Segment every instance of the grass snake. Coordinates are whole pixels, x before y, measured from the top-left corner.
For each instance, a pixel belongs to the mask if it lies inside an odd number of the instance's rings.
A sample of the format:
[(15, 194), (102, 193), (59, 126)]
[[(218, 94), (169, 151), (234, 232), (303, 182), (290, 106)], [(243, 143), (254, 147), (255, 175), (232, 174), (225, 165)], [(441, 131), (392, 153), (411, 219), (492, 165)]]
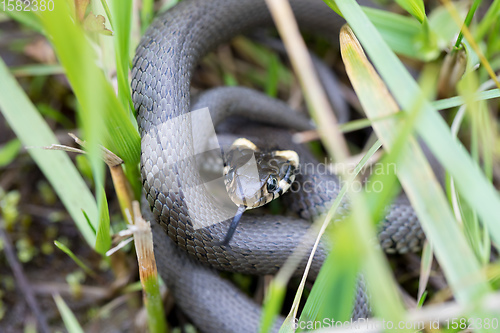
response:
[[(264, 0), (184, 0), (154, 20), (142, 38), (133, 61), (132, 80), (133, 100), (141, 137), (141, 172), (145, 197), (152, 212), (149, 218), (158, 222), (153, 225), (156, 258), (160, 273), (172, 291), (177, 303), (201, 330), (207, 332), (257, 332), (260, 314), (260, 307), (230, 284), (218, 276), (214, 269), (261, 275), (276, 273), (306, 233), (310, 220), (322, 212), (341, 190), (338, 180), (333, 174), (316, 170), (297, 175), (296, 184), (314, 184), (309, 191), (301, 190), (286, 195), (286, 200), (299, 217), (244, 214), (229, 246), (220, 246), (232, 219), (225, 220), (218, 203), (207, 193), (196, 167), (196, 157), (199, 153), (192, 134), (198, 132), (189, 114), (200, 107), (209, 107), (214, 125), (221, 123), (228, 115), (239, 114), (268, 123), (297, 130), (310, 129), (310, 124), (297, 114), (291, 114), (287, 104), (246, 88), (218, 88), (203, 95), (191, 106), (190, 83), (195, 66), (210, 50), (236, 36), (257, 27), (272, 26), (272, 20)], [(379, 236), (383, 249), (402, 252), (418, 249), (424, 237), (416, 216), (409, 203), (402, 199), (389, 207)], [(342, 20), (320, 0), (291, 1), (300, 28), (337, 34)], [(256, 136), (254, 143), (267, 145), (271, 142), (281, 149), (292, 149), (298, 152), (302, 163), (314, 160), (306, 148), (294, 145), (284, 131), (272, 131), (266, 135), (254, 134), (252, 128), (246, 126), (244, 135)], [(316, 276), (328, 251), (328, 245), (322, 242), (315, 257), (310, 276)], [(355, 314), (363, 316), (367, 308), (365, 296), (359, 292), (355, 307)], [(224, 221), (197, 229), (207, 218)], [(350, 209), (347, 199), (341, 209)]]

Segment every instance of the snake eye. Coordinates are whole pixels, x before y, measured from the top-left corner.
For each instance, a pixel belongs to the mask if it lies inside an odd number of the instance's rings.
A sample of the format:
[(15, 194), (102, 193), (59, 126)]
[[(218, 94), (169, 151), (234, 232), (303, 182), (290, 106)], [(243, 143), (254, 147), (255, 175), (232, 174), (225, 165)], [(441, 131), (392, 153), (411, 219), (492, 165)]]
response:
[(276, 177), (276, 176), (271, 175), (268, 179), (267, 182), (267, 188), (268, 192), (275, 192), (278, 188), (278, 181)]

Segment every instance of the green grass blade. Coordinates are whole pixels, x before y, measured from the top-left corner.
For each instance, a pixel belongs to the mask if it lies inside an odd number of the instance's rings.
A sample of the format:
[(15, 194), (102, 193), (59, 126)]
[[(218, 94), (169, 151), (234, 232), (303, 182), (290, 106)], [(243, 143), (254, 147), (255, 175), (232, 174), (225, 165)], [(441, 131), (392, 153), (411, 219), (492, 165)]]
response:
[(348, 321), (351, 317), (355, 296), (357, 278), (362, 259), (362, 252), (356, 230), (352, 221), (343, 221), (342, 224), (335, 226), (331, 232), (333, 246), (316, 280), (299, 319), (296, 323), (298, 327), (297, 332), (302, 332), (308, 330), (308, 323), (314, 322), (327, 323), (332, 319), (343, 322)]
[(54, 295), (53, 297), (66, 328), (69, 333), (84, 333), (84, 331), (80, 325), (77, 319), (71, 310), (64, 301), (60, 295)]
[(90, 268), (81, 261), (67, 246), (60, 242), (56, 240), (54, 240), (54, 245), (66, 254), (81, 268), (88, 274), (92, 276), (96, 276), (96, 273)]
[[(391, 268), (384, 254), (381, 249), (375, 249), (370, 246), (370, 240), (376, 239), (376, 232), (373, 217), (368, 207), (369, 205), (366, 199), (366, 192), (359, 193), (353, 192), (351, 196), (353, 204), (356, 208), (352, 214), (352, 220), (360, 240), (360, 245), (364, 247), (363, 270), (367, 279), (368, 289), (370, 293), (371, 299), (370, 303), (374, 310), (374, 313), (385, 320), (396, 322), (404, 320), (405, 311), (396, 282), (391, 271)], [(410, 333), (413, 331), (406, 329), (398, 328), (397, 332), (405, 332)]]
[(496, 212), (496, 207), (500, 207), (500, 199), (496, 191), (479, 169), (472, 161), (466, 150), (453, 139), (449, 129), (446, 124), (422, 93), (417, 84), (400, 61), (387, 45), (355, 1), (351, 0), (344, 0), (336, 2), (351, 26), (382, 77), (385, 81), (395, 98), (403, 110), (411, 110), (416, 100), (422, 100), (421, 107), (421, 114), (416, 127), (418, 133), (424, 140), (434, 154), (445, 168), (455, 179), (459, 190), (472, 207), (476, 210), (489, 229), (494, 240), (500, 243), (500, 218)]
[(440, 54), (442, 50), (438, 46), (438, 38), (436, 34), (432, 31), (428, 21), (426, 18), (422, 23), (421, 27), (421, 31), (416, 37), (413, 41), (413, 43), (416, 47), (421, 59), (428, 62), (437, 58)]
[[(438, 47), (442, 49), (448, 46), (447, 44), (450, 37), (449, 29), (445, 30), (446, 34), (441, 34), (440, 30), (431, 29), (431, 25), (425, 19), (423, 24), (419, 24), (419, 22), (409, 17), (374, 8), (362, 7), (362, 9), (392, 50), (397, 53), (412, 58), (423, 60), (435, 57), (439, 50)], [(336, 10), (336, 4), (331, 0), (323, 0), (334, 10)]]
[(410, 14), (414, 17), (421, 23), (423, 23), (426, 19), (425, 9), (424, 4), (422, 0), (396, 0), (397, 3)]
[(17, 139), (13, 139), (8, 142), (4, 145), (0, 147), (0, 168), (5, 166), (11, 163), (17, 156), (22, 147), (22, 143)]
[[(95, 234), (88, 224), (82, 211), (86, 212), (93, 222), (97, 222), (97, 205), (88, 187), (65, 152), (59, 151), (48, 151), (36, 148), (27, 150), (49, 181), (63, 203), (87, 242), (93, 247), (96, 238)], [(49, 146), (58, 142), (55, 136), (9, 71), (4, 62), (0, 59), (0, 110), (24, 146), (33, 147)]]
[[(112, 3), (112, 10), (114, 26), (114, 39), (118, 86), (118, 98), (122, 104), (123, 108), (133, 110), (133, 106), (131, 98), (130, 87), (128, 80), (130, 57), (130, 41), (132, 12), (132, 0), (114, 0)], [(129, 114), (133, 117), (132, 113)]]
[[(422, 24), (412, 18), (376, 8), (362, 7), (362, 9), (371, 21), (386, 42), (393, 51), (399, 54), (412, 58), (426, 61), (435, 57), (439, 51), (448, 47), (448, 41), (459, 29), (453, 23), (450, 30), (448, 23), (447, 29), (435, 29), (436, 25), (440, 27), (440, 21), (448, 22), (452, 21), (445, 11), (438, 19), (428, 22), (426, 18)], [(336, 7), (332, 0), (323, 0), (335, 11)]]
[[(3, 6), (2, 4), (0, 11), (4, 13), (11, 18), (28, 27), (42, 34), (45, 33), (39, 17), (35, 11), (25, 11), (9, 10), (3, 11)], [(12, 4), (15, 1), (11, 1)]]
[(431, 274), (433, 258), (433, 252), (432, 247), (429, 242), (425, 242), (424, 247), (422, 253), (422, 257), (421, 261), (419, 281), (418, 294), (418, 298), (417, 298), (419, 306), (422, 306), (425, 299), (425, 296), (427, 292), (426, 290), (429, 278)]
[(100, 151), (98, 144), (102, 143), (110, 150), (124, 160), (128, 179), (134, 187), (135, 193), (139, 196), (138, 178), (139, 180), (138, 168), (140, 152), (140, 139), (135, 124), (116, 96), (111, 84), (107, 81), (103, 72), (97, 65), (96, 55), (87, 37), (72, 15), (67, 2), (60, 0), (55, 0), (54, 11), (46, 11), (42, 13), (42, 21), (66, 74), (81, 107), (80, 117), (82, 125), (93, 172), (97, 173), (95, 177), (96, 183), (101, 181), (104, 169), (99, 157)]
[[(361, 256), (360, 249), (358, 242), (350, 240), (356, 239), (355, 233), (352, 229), (352, 223), (347, 223), (346, 227), (338, 228), (338, 232), (333, 231), (333, 249), (329, 254), (316, 280), (299, 319), (299, 324), (312, 320), (317, 320), (321, 321), (327, 318), (334, 318), (337, 320), (348, 320), (351, 313), (354, 296), (356, 278), (359, 268)], [(368, 161), (381, 146), (380, 141), (377, 141), (368, 151), (350, 175), (350, 179), (346, 182), (332, 205), (332, 209), (336, 210), (348, 189), (352, 187), (353, 182), (359, 173), (366, 165)], [(337, 304), (331, 304), (333, 300)]]
[[(61, 0), (54, 2), (54, 10), (42, 12), (41, 20), (47, 34), (62, 65), (65, 69), (66, 75), (71, 84), (80, 106), (78, 115), (81, 122), (81, 126), (86, 144), (85, 148), (87, 152), (97, 190), (103, 186), (105, 173), (104, 164), (101, 158), (101, 151), (100, 146), (104, 141), (106, 101), (107, 97), (115, 94), (105, 80), (103, 72), (96, 67), (95, 62), (96, 56), (90, 46), (81, 26), (76, 25), (77, 20), (74, 16), (69, 3)], [(98, 205), (98, 221), (91, 221), (93, 225), (98, 224), (102, 213), (102, 205)], [(98, 203), (102, 201), (102, 192), (98, 191), (96, 195)], [(105, 93), (108, 86), (111, 93)]]
[[(456, 37), (460, 30), (460, 27), (455, 24), (455, 22), (449, 12), (443, 5), (439, 7), (435, 8), (429, 13), (428, 18), (428, 23), (433, 32), (437, 35), (438, 39), (438, 43), (441, 50), (448, 50), (450, 46), (451, 41)], [(465, 16), (467, 9), (464, 5), (467, 3), (459, 4), (457, 2), (457, 7), (461, 15)]]
[[(368, 66), (361, 50), (343, 29), (341, 33), (341, 52), (350, 79), (369, 117), (375, 119), (375, 115), (379, 119), (384, 117), (388, 120), (372, 125), (375, 129), (388, 123), (394, 124), (395, 136), (394, 145), (390, 148), (390, 153), (377, 163), (379, 170), (375, 171), (367, 182), (363, 194), (352, 193), (353, 201), (356, 205), (353, 211), (354, 221), (360, 234), (365, 236), (362, 244), (369, 243), (375, 236), (374, 225), (369, 223), (382, 221), (388, 205), (399, 191), (396, 175), (396, 169), (399, 169), (402, 159), (412, 133), (412, 129), (418, 116), (417, 110), (412, 110), (409, 116), (399, 113), (398, 117), (390, 117), (397, 109), (396, 104), (376, 75), (368, 70), (372, 66)], [(388, 264), (380, 250), (366, 249), (365, 254), (366, 259), (365, 266), (366, 278), (372, 297), (372, 304), (376, 314), (382, 318), (395, 321), (404, 319), (404, 307), (398, 295), (397, 287)], [(426, 86), (432, 86), (434, 78), (429, 75), (425, 75), (425, 82)]]
[[(456, 96), (449, 98), (435, 101), (431, 103), (432, 107), (433, 107), (437, 110), (442, 110), (459, 106), (463, 105), (466, 102), (462, 96)], [(477, 101), (480, 100), (485, 100), (492, 99), (500, 97), (500, 89), (496, 88), (497, 89), (493, 89), (477, 93), (474, 94), (472, 98)]]
[[(466, 114), (471, 133), (471, 153), (475, 162), (478, 166), (482, 165), (488, 178), (491, 182), (492, 177), (493, 159), (495, 131), (495, 121), (489, 118), (490, 115), (484, 100), (475, 100), (474, 96), (476, 91), (479, 91), (479, 84), (477, 72), (471, 72), (462, 79), (457, 87), (459, 92), (464, 99), (466, 103), (462, 108), (468, 112)], [(451, 177), (450, 190), (451, 202), (458, 217), (463, 224), (465, 233), (469, 242), (480, 262), (487, 264), (490, 259), (490, 254), (491, 244), (487, 234), (487, 238), (483, 238), (483, 229), (480, 224), (476, 212), (463, 200), (463, 196), (455, 190), (455, 180)], [(459, 122), (463, 119), (460, 115), (462, 113), (460, 109), (455, 120)], [(453, 135), (456, 136), (458, 131), (453, 131)], [(486, 253), (483, 249), (487, 249)]]
[(115, 27), (113, 23), (113, 19), (111, 13), (111, 12), (108, 5), (106, 0), (101, 0), (101, 4), (103, 8), (105, 13), (106, 13), (106, 17), (107, 17), (110, 24), (112, 30), (115, 30)]
[(486, 34), (495, 24), (497, 20), (500, 16), (500, 0), (494, 0), (490, 6), (487, 12), (479, 23), (475, 36), (476, 40), (482, 40)]
[[(399, 163), (398, 176), (416, 212), (429, 240), (434, 246), (436, 255), (459, 301), (464, 302), (470, 302), (483, 296), (489, 289), (480, 270), (480, 266), (455, 221), (443, 192), (415, 139), (410, 139), (401, 151), (401, 162)], [(343, 46), (343, 56), (351, 82), (368, 117), (379, 117), (398, 111), (398, 106), (394, 103), (391, 108), (387, 108), (381, 113), (382, 108), (376, 106), (381, 103), (381, 97), (369, 94), (376, 87), (385, 86), (365, 57), (363, 51), (350, 31), (349, 36), (354, 42), (348, 48)], [(389, 151), (396, 143), (398, 125), (393, 119), (388, 121), (374, 123), (375, 132)], [(408, 104), (409, 109), (418, 114), (417, 125), (426, 112), (420, 106), (425, 103), (425, 96), (416, 85), (421, 97), (417, 104), (413, 97)], [(355, 2), (352, 6), (346, 1), (338, 1), (339, 7), (348, 18), (358, 11)]]
[[(482, 0), (474, 0), (470, 9), (468, 12), (464, 22), (464, 27), (469, 27), (475, 12), (480, 4)], [(455, 44), (455, 48), (459, 49), (462, 42), (463, 36), (463, 32), (461, 31), (458, 36)]]
[(37, 64), (30, 65), (26, 65), (15, 67), (11, 67), (10, 69), (13, 75), (17, 77), (32, 76), (38, 76), (51, 75), (64, 74), (63, 68), (59, 65)]
[(276, 54), (275, 56), (274, 54), (270, 56), (269, 63), (270, 61), (267, 71), (267, 77), (265, 90), (266, 94), (272, 97), (276, 97), (277, 96), (279, 80), (279, 74), (280, 66), (279, 59)]
[[(158, 13), (162, 13), (168, 10), (178, 3), (178, 2), (182, 0), (166, 0), (158, 11)], [(148, 0), (150, 1), (152, 0)]]
[(74, 123), (60, 111), (53, 108), (49, 105), (44, 103), (41, 103), (36, 105), (36, 106), (39, 111), (41, 115), (47, 119), (51, 119), (54, 120), (65, 128), (70, 129), (74, 129), (75, 127)]
[(421, 25), (415, 20), (410, 17), (407, 17), (378, 9), (363, 7), (363, 10), (373, 23), (386, 42), (394, 52), (413, 58), (418, 57), (418, 51), (413, 40), (417, 37), (421, 30)]
[[(141, 31), (144, 32), (150, 24), (151, 23), (154, 16), (154, 0), (143, 0), (142, 2), (141, 15)], [(167, 4), (169, 4), (173, 1), (167, 1)]]
[(97, 231), (95, 250), (104, 256), (111, 246), (110, 224), (110, 220), (107, 201), (104, 189), (104, 187), (100, 188), (101, 193), (99, 207), (99, 214), (100, 216), (99, 221), (99, 225)]
[[(414, 127), (419, 115), (419, 109), (414, 107), (409, 115), (402, 112), (390, 113), (385, 110), (395, 110), (393, 97), (388, 95), (385, 85), (373, 86), (373, 88), (365, 92), (367, 94), (371, 93), (371, 96), (364, 95), (363, 100), (380, 99), (380, 103), (373, 104), (372, 108), (378, 108), (370, 112), (380, 114), (387, 114), (384, 118), (394, 123), (397, 130), (397, 135), (389, 152), (378, 162), (379, 168), (382, 172), (375, 171), (370, 177), (365, 190), (368, 202), (374, 221), (382, 221), (386, 212), (386, 208), (401, 191), (401, 187), (398, 181), (397, 176), (398, 163), (401, 161), (402, 152), (412, 137)], [(436, 81), (437, 66), (428, 65), (423, 68), (420, 78), (420, 86), (425, 87), (425, 91), (426, 95), (430, 95), (431, 91), (435, 91)], [(363, 76), (358, 79), (370, 82), (375, 78), (367, 78)], [(382, 190), (376, 191), (376, 184), (382, 184)], [(385, 99), (378, 96), (386, 96)]]
[[(86, 130), (85, 137), (88, 141), (103, 137), (106, 147), (118, 155), (127, 163), (133, 162), (137, 165), (140, 153), (140, 140), (137, 132), (129, 117), (118, 101), (111, 85), (106, 79), (103, 72), (95, 64), (96, 56), (81, 27), (77, 26), (72, 18), (65, 1), (55, 0), (55, 11), (45, 11), (42, 20), (54, 46), (59, 59), (65, 70), (76, 96), (82, 107), (82, 117), (83, 125)], [(100, 130), (104, 132), (101, 136)]]
[(265, 333), (270, 331), (276, 317), (280, 312), (286, 292), (286, 283), (273, 279), (269, 285), (268, 292), (264, 300), (263, 305), (261, 318), (259, 330), (260, 333)]

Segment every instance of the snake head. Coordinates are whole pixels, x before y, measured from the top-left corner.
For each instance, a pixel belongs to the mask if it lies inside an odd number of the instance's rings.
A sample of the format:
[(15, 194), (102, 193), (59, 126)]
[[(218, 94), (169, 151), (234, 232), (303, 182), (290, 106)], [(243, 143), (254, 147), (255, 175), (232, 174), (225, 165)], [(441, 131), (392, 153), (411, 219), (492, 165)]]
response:
[(298, 167), (299, 159), (296, 152), (289, 150), (277, 150), (264, 152), (258, 149), (256, 145), (247, 139), (239, 138), (231, 146), (225, 156), (224, 179), (225, 186), (231, 200), (238, 206), (238, 210), (234, 217), (223, 242), (219, 245), (227, 245), (231, 239), (241, 218), (245, 210), (259, 207), (271, 201), (287, 191), (295, 179), (295, 171)]
[(295, 172), (298, 168), (299, 158), (296, 152), (289, 150), (285, 150), (263, 151), (257, 148), (255, 144), (246, 139), (240, 138), (235, 141), (230, 148), (225, 157), (224, 180), (228, 194), (231, 199), (238, 207), (243, 206), (247, 209), (257, 208), (269, 202), (283, 194), (289, 189), (295, 178)]

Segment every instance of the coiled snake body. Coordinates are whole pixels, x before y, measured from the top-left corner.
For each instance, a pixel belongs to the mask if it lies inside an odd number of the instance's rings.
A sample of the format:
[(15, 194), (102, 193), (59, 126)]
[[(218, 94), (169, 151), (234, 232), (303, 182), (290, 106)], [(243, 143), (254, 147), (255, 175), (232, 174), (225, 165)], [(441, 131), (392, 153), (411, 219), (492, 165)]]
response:
[[(299, 191), (287, 195), (292, 207), (300, 217), (244, 215), (229, 245), (220, 246), (230, 223), (219, 204), (207, 193), (196, 167), (196, 155), (200, 153), (193, 140), (193, 122), (190, 113), (190, 82), (193, 70), (200, 59), (216, 46), (249, 29), (273, 24), (264, 0), (184, 0), (153, 22), (138, 46), (132, 73), (133, 102), (138, 114), (138, 121), (141, 138), (141, 171), (145, 196), (152, 210), (153, 227), (156, 258), (161, 275), (167, 282), (178, 303), (201, 330), (208, 332), (256, 332), (259, 323), (260, 307), (219, 277), (211, 268), (260, 275), (276, 273), (307, 231), (309, 220), (323, 210), (336, 196), (340, 189), (335, 175), (313, 171), (297, 175), (297, 182), (316, 184), (311, 191)], [(216, 126), (229, 111), (240, 112), (257, 118), (265, 116), (268, 123), (280, 124), (298, 130), (309, 129), (308, 123), (301, 122), (299, 116), (282, 116), (288, 109), (284, 104), (242, 88), (227, 88), (235, 90), (225, 96), (224, 102), (210, 94), (198, 101), (197, 107), (208, 106), (212, 113), (212, 120)], [(390, 206), (380, 235), (382, 247), (403, 252), (419, 248), (423, 235), (411, 206), (404, 201)], [(336, 33), (341, 20), (321, 0), (291, 1), (300, 26), (311, 30)], [(284, 135), (271, 134), (268, 138), (259, 135), (257, 142), (267, 144), (271, 141), (283, 149), (293, 149), (299, 152), (301, 162), (313, 160), (305, 149), (293, 146)], [(317, 275), (327, 251), (326, 245), (320, 245), (310, 272), (312, 276)], [(361, 299), (355, 307), (360, 316), (367, 311)], [(276, 110), (275, 117), (263, 108), (270, 107)], [(215, 220), (224, 222), (212, 224)]]

